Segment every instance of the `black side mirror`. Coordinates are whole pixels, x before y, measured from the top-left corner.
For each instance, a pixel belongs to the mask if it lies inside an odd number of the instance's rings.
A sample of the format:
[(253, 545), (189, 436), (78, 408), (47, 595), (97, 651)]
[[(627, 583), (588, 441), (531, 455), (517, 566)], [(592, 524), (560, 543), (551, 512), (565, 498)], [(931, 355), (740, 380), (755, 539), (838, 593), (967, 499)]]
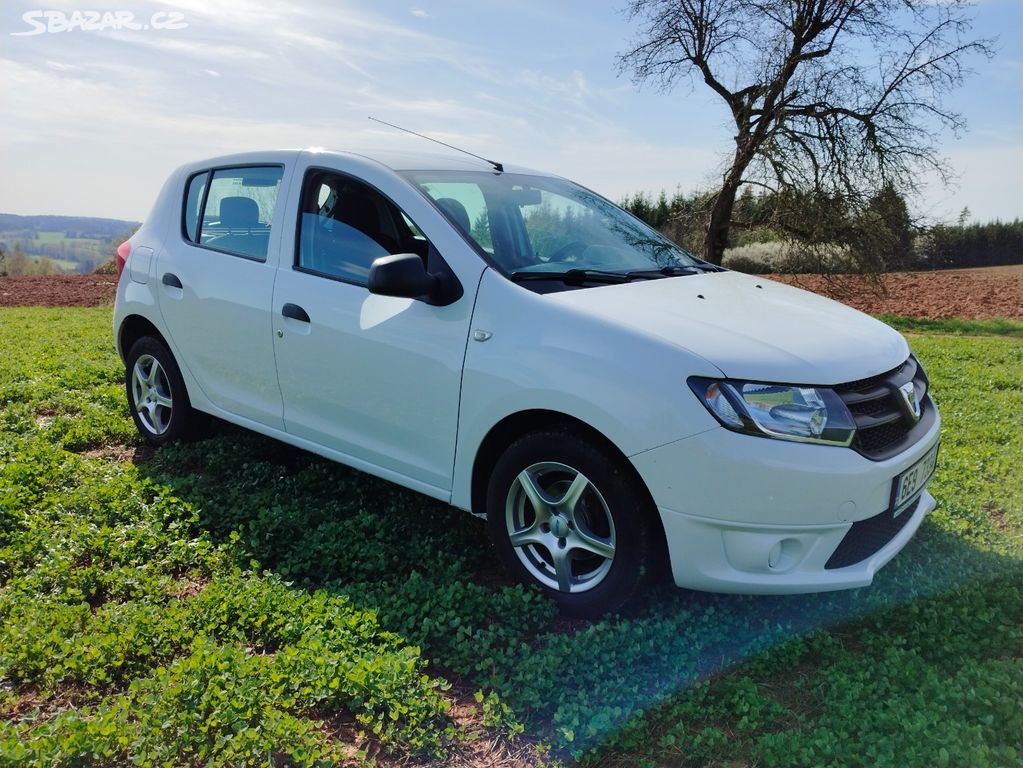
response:
[(427, 271), (420, 256), (410, 253), (381, 256), (372, 261), (368, 277), (367, 287), (371, 293), (388, 296), (418, 299), (430, 304), (447, 305), (458, 299), (462, 294), (461, 288), (453, 274), (432, 274)]
[(418, 255), (407, 253), (378, 257), (372, 263), (368, 277), (368, 288), (371, 293), (389, 296), (412, 298), (428, 297), (435, 289), (437, 280), (426, 271), (423, 261)]

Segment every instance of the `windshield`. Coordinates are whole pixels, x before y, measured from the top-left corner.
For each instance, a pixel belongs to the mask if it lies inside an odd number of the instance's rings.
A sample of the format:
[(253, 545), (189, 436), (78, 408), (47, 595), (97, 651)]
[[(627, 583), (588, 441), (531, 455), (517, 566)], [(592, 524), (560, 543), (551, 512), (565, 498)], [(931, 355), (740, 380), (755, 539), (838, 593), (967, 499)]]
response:
[(543, 274), (588, 271), (625, 273), (691, 267), (702, 262), (624, 210), (585, 188), (563, 179), (510, 173), (422, 171), (405, 173), (406, 177), (434, 200), (452, 222), (470, 237), (507, 275), (543, 278)]

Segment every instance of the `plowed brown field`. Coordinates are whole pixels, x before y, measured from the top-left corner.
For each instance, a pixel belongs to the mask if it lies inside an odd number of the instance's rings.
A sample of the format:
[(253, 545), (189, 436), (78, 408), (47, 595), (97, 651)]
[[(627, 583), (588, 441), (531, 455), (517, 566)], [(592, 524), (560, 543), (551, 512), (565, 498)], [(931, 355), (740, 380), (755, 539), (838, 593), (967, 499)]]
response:
[[(833, 286), (816, 276), (775, 276), (771, 277), (829, 295), (866, 312), (890, 314), (932, 319), (955, 317), (970, 319), (999, 317), (1023, 320), (1023, 265), (977, 269), (889, 274), (883, 278), (883, 293), (867, 281), (848, 278)], [(113, 303), (117, 277), (110, 275), (63, 275), (42, 277), (0, 277), (0, 306), (95, 306)]]
[(95, 306), (113, 303), (117, 282), (117, 275), (61, 275), (57, 276), (34, 276), (0, 277), (0, 306)]
[(1003, 318), (1023, 320), (1023, 265), (972, 269), (897, 273), (885, 275), (882, 282), (883, 293), (867, 281), (845, 278), (833, 291), (820, 276), (808, 275), (771, 277), (828, 295), (871, 314), (887, 314), (929, 319), (960, 318), (966, 319)]

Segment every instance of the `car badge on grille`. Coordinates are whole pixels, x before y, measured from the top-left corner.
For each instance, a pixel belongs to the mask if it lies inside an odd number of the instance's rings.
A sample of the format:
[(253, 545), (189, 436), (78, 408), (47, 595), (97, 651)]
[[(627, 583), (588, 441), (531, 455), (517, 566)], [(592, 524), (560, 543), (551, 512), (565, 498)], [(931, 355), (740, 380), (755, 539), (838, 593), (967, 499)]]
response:
[(914, 382), (910, 381), (900, 386), (899, 391), (903, 402), (905, 413), (912, 423), (917, 423), (921, 417), (921, 406), (916, 394)]

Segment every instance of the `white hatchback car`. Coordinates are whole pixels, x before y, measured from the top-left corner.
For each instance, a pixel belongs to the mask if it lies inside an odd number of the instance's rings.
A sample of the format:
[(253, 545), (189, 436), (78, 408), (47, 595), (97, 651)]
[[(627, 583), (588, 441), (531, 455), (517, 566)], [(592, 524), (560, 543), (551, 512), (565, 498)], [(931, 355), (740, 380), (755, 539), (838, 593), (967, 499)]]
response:
[(113, 333), (126, 367), (127, 398), (141, 434), (156, 446), (184, 435), (196, 409), (387, 479), (487, 518), (499, 556), (520, 579), (540, 585), (568, 614), (591, 615), (620, 607), (662, 563), (682, 588), (741, 593), (792, 593), (864, 586), (907, 542), (936, 502), (925, 490), (937, 457), (939, 418), (922, 368), (899, 333), (862, 313), (816, 295), (703, 263), (604, 198), (564, 178), (460, 157), (273, 150), (192, 162), (170, 176), (144, 226), (122, 248)]

